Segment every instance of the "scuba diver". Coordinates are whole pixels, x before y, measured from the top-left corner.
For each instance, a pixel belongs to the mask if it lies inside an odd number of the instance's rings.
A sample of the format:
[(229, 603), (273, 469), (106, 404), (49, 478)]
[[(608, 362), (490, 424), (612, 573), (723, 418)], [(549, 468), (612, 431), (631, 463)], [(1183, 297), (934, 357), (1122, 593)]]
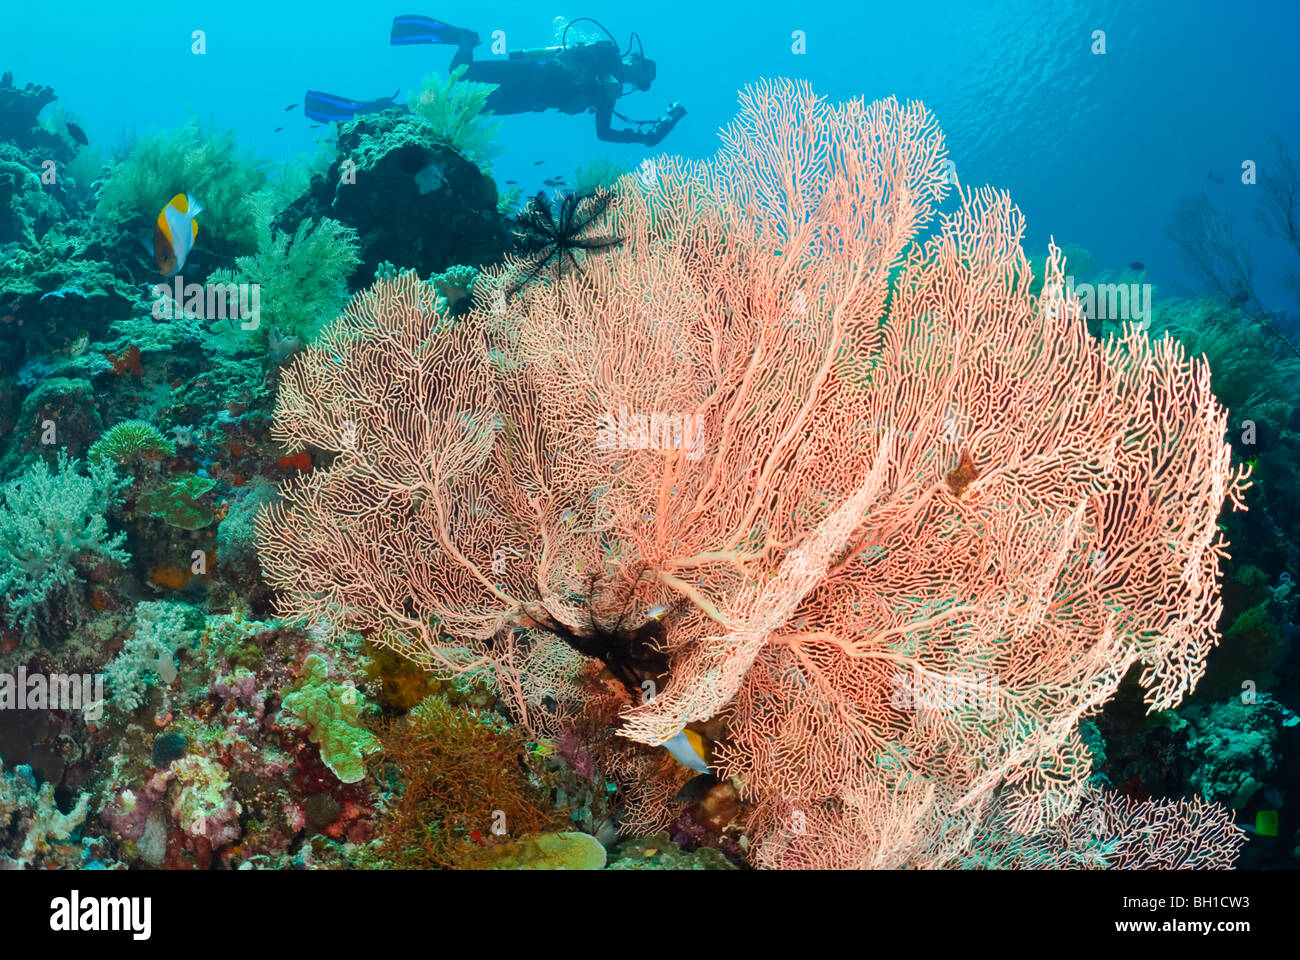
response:
[[(631, 41), (624, 53), (607, 29), (591, 18), (579, 18), (565, 26), (560, 46), (511, 51), (505, 60), (473, 60), (473, 49), (481, 43), (478, 33), (415, 14), (394, 17), (390, 39), (392, 45), (435, 44), (457, 46), (450, 68), (465, 67), (463, 80), (496, 85), (485, 104), (496, 115), (557, 110), (571, 115), (595, 110), (597, 136), (602, 141), (657, 145), (687, 112), (679, 103), (672, 103), (662, 118), (644, 121), (631, 120), (613, 109), (628, 85), (647, 92), (656, 76), (655, 62), (646, 57), (638, 34), (632, 33), (638, 49), (634, 54)], [(318, 122), (348, 121), (358, 115), (396, 107), (395, 97), (360, 101), (309, 90), (304, 103), (305, 115)], [(567, 36), (574, 24), (585, 21), (596, 24), (610, 39), (593, 42), (568, 44)], [(628, 126), (622, 130), (613, 128), (612, 118)]]

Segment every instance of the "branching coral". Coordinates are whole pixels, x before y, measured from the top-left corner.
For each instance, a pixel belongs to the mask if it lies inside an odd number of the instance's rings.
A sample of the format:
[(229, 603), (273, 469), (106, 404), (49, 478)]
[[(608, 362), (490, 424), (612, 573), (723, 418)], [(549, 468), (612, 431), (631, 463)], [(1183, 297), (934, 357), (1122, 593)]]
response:
[(1265, 166), (1261, 181), (1262, 198), (1258, 213), (1258, 219), (1266, 231), (1285, 240), (1300, 254), (1300, 163), (1285, 140), (1276, 135), (1273, 139), (1274, 152), (1270, 162)]
[(158, 601), (137, 604), (135, 629), (125, 643), (122, 650), (104, 669), (110, 705), (123, 713), (134, 711), (144, 702), (148, 688), (161, 680), (165, 684), (170, 684), (177, 676), (176, 653), (194, 643), (202, 626), (202, 616), (186, 604)]
[[(1290, 354), (1300, 358), (1300, 347), (1276, 323), (1259, 298), (1254, 284), (1253, 265), (1249, 248), (1237, 236), (1232, 215), (1217, 208), (1205, 194), (1183, 198), (1166, 227), (1166, 235), (1174, 244), (1187, 269), (1201, 278), (1212, 295), (1245, 312), (1256, 322), (1263, 325)], [(1261, 206), (1256, 211), (1257, 218), (1265, 230), (1287, 240), (1300, 253), (1300, 171), (1285, 141), (1275, 137), (1275, 157), (1265, 172)], [(1287, 274), (1286, 282), (1300, 303), (1300, 276), (1293, 267)]]
[(1253, 270), (1248, 252), (1237, 236), (1233, 218), (1213, 205), (1208, 196), (1200, 195), (1184, 198), (1174, 212), (1167, 229), (1167, 235), (1174, 244), (1188, 269), (1201, 277), (1214, 294), (1236, 305), (1259, 306), (1254, 287)]

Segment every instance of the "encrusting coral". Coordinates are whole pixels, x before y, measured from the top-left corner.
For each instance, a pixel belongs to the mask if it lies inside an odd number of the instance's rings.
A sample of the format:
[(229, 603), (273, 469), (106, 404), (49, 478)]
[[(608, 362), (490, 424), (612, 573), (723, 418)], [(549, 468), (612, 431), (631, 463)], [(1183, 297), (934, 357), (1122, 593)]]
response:
[[(0, 869), (22, 869), (34, 867), (47, 857), (54, 863), (55, 845), (68, 844), (85, 821), (91, 797), (88, 793), (82, 793), (67, 813), (61, 811), (55, 801), (54, 784), (47, 780), (38, 785), (31, 767), (21, 765), (8, 771), (0, 761), (0, 826), (6, 825), (16, 814), (17, 828), (12, 851), (0, 845)], [(0, 829), (0, 844), (4, 841), (4, 831)]]
[(307, 730), (310, 739), (318, 745), (322, 761), (345, 783), (355, 783), (365, 777), (365, 758), (379, 749), (378, 739), (364, 727), (362, 716), (366, 703), (355, 687), (330, 679), (328, 665), (324, 659), (314, 654), (304, 661), (299, 679), (282, 695), (282, 711), (289, 720)]

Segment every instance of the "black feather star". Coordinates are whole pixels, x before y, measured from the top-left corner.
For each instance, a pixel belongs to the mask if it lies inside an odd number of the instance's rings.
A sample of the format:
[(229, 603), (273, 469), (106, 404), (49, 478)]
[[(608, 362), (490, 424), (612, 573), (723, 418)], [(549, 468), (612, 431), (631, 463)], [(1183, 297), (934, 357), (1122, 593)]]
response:
[(613, 194), (607, 190), (598, 189), (590, 192), (570, 192), (560, 195), (556, 207), (542, 192), (532, 198), (515, 220), (516, 252), (520, 258), (519, 269), (509, 286), (509, 295), (517, 293), (525, 284), (548, 273), (557, 278), (567, 267), (581, 273), (577, 252), (608, 249), (621, 243), (623, 238), (611, 235), (594, 235), (590, 229), (604, 214), (613, 199)]

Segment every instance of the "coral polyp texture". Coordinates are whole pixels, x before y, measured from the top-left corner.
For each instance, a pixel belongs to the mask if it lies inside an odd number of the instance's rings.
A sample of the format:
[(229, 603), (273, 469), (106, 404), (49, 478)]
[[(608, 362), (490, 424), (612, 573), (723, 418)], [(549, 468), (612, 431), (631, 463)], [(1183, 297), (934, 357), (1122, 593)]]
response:
[(780, 80), (749, 88), (716, 156), (705, 163), (659, 157), (613, 183), (601, 230), (622, 243), (581, 253), (581, 267), (517, 286), (517, 264), (483, 271), (469, 311), (454, 317), (438, 307), (437, 291), (406, 272), (363, 291), (282, 374), (272, 433), (290, 452), (325, 456), (256, 519), (262, 565), (289, 618), (360, 632), (439, 674), (486, 677), (528, 730), (593, 730), (607, 716), (617, 733), (591, 749), (633, 805), (628, 818), (647, 834), (669, 825), (660, 750), (687, 727), (710, 729), (712, 768), (739, 798), (713, 798), (742, 812), (751, 862), (770, 867), (970, 866), (987, 826), (1039, 846), (999, 855), (1008, 862), (1065, 864), (1052, 839), (1068, 844), (1085, 801), (1115, 822), (1112, 859), (1133, 866), (1145, 823), (1167, 824), (1170, 840), (1149, 845), (1152, 861), (1184, 864), (1177, 837), (1199, 838), (1198, 866), (1230, 864), (1242, 833), (1203, 805), (1146, 807), (1091, 799), (1092, 758), (1077, 732), (1136, 667), (1151, 711), (1172, 708), (1194, 689), (1217, 637), (1220, 509), (1240, 505), (1247, 471), (1234, 468), (1206, 363), (1131, 326), (1103, 342), (1091, 337), (1054, 246), (1033, 293), (1020, 213), (1004, 192), (960, 191), (946, 213), (945, 143), (934, 117), (917, 102), (829, 103), (804, 84)]

